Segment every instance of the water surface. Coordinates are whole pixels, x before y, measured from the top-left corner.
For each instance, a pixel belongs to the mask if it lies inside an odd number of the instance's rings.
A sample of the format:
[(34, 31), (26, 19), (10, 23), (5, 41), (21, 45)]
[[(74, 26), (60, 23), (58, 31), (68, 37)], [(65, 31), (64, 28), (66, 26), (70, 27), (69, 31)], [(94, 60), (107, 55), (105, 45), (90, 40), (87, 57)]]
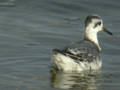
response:
[[(80, 80), (82, 79), (78, 79), (76, 86), (71, 89), (74, 90), (78, 90), (91, 89), (86, 87), (82, 88), (85, 85), (91, 86), (90, 82), (91, 82), (94, 90), (120, 90), (120, 74), (119, 70), (120, 66), (119, 67), (120, 62), (119, 57), (120, 59), (120, 30), (119, 32), (120, 24), (120, 13), (119, 11), (120, 5), (118, 0), (91, 0), (93, 1), (87, 0), (17, 0), (11, 4), (8, 4), (7, 0), (6, 1), (0, 0), (0, 39), (0, 81), (1, 79), (0, 86), (0, 90), (49, 90), (60, 90), (51, 86), (52, 82), (51, 80), (50, 65), (50, 61), (51, 51), (53, 48), (62, 47), (76, 41), (82, 40), (83, 36), (84, 21), (86, 16), (94, 13), (99, 15), (103, 18), (104, 22), (104, 26), (113, 32), (114, 36), (112, 37), (103, 32), (99, 33), (99, 39), (102, 50), (101, 56), (103, 60), (103, 64), (102, 73), (99, 77), (90, 77), (89, 83), (85, 84), (87, 79)], [(75, 78), (70, 78), (68, 73), (67, 75), (74, 83)], [(72, 83), (68, 81), (68, 86), (72, 84)], [(78, 78), (79, 74), (75, 74)]]

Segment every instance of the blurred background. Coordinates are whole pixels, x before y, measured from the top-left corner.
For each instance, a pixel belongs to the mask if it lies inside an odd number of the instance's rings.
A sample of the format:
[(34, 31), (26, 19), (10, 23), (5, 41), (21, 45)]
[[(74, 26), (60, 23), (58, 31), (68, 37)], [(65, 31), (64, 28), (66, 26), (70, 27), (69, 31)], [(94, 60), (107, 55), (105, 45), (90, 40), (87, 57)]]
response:
[[(119, 90), (120, 88), (120, 70), (119, 72), (120, 64), (120, 29), (119, 31), (120, 25), (120, 0), (0, 0), (0, 82), (0, 89), (3, 90), (58, 90), (62, 87), (66, 87), (64, 89), (73, 88), (70, 90)], [(50, 74), (50, 66), (51, 52), (53, 48), (63, 47), (69, 44), (83, 39), (84, 21), (87, 16), (93, 14), (97, 14), (101, 16), (104, 22), (104, 26), (114, 34), (112, 37), (103, 32), (98, 34), (99, 39), (102, 50), (101, 56), (103, 61), (102, 75), (98, 78), (99, 77), (88, 77), (84, 79), (84, 80), (80, 78), (78, 74), (73, 75), (65, 74), (59, 74), (55, 76)], [(75, 76), (74, 78), (70, 78), (71, 76)]]

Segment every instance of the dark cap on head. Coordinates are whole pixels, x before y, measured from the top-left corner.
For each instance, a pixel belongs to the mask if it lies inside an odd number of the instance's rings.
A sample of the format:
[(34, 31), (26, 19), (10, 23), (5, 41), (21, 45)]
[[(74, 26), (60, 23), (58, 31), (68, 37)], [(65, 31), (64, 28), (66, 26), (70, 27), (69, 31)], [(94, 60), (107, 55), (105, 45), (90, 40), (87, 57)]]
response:
[(93, 19), (101, 19), (100, 16), (94, 15), (91, 15), (87, 16), (87, 17), (85, 21), (85, 28), (92, 20)]

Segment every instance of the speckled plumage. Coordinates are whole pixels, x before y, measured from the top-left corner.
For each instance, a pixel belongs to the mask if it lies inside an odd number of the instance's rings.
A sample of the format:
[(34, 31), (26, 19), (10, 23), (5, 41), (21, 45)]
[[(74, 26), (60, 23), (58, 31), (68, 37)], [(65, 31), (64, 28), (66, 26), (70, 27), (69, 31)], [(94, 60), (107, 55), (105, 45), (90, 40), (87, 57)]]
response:
[(99, 51), (97, 47), (91, 42), (86, 40), (82, 40), (82, 41), (72, 44), (66, 47), (62, 50), (55, 49), (52, 51), (57, 52), (58, 52), (70, 57), (74, 59), (76, 62), (81, 61), (92, 62), (95, 58), (96, 60), (96, 56), (99, 56)]

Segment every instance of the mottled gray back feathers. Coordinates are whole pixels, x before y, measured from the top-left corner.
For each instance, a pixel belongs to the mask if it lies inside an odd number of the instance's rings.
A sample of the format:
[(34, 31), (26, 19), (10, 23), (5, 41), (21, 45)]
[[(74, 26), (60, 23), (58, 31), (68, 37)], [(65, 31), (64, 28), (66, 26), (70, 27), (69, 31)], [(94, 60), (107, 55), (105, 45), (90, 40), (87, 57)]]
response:
[(83, 41), (75, 43), (76, 44), (72, 44), (68, 46), (61, 51), (61, 53), (72, 58), (76, 61), (83, 61), (92, 62), (93, 60), (97, 60), (95, 59), (99, 56), (99, 52), (98, 48), (94, 45), (95, 44), (91, 42), (86, 40), (83, 40)]

